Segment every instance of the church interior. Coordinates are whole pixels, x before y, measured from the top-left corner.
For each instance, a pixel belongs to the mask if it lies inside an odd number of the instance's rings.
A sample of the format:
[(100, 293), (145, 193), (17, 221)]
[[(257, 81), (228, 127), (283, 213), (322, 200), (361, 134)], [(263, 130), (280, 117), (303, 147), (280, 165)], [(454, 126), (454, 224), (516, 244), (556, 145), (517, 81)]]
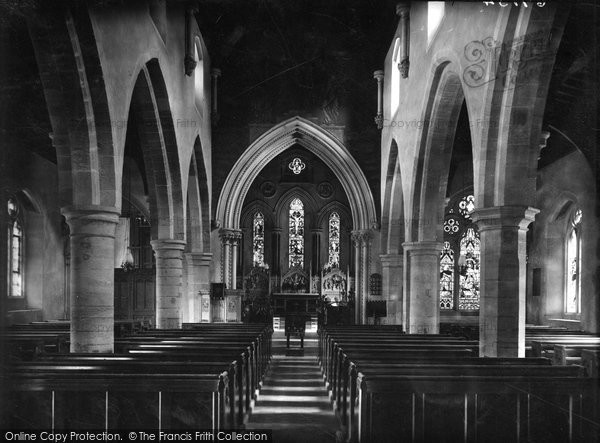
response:
[(134, 431), (210, 434), (237, 432), (249, 439), (280, 442), (517, 441), (591, 442), (600, 440), (600, 220), (598, 135), (600, 5), (586, 0), (567, 2), (406, 2), (366, 0), (277, 2), (268, 0), (31, 0), (0, 3), (0, 188), (5, 210), (1, 210), (0, 297), (0, 429), (11, 434), (67, 431), (104, 433)]

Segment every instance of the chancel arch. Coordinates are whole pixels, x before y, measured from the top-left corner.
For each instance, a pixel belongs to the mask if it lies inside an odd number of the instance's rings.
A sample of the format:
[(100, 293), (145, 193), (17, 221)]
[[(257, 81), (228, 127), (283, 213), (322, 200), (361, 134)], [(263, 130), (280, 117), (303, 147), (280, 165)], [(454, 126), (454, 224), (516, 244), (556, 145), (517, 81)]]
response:
[[(223, 187), (216, 211), (216, 216), (221, 225), (221, 233), (232, 232), (232, 236), (240, 230), (240, 219), (246, 194), (265, 165), (287, 150), (297, 146), (315, 156), (332, 171), (339, 182), (348, 200), (354, 231), (361, 232), (361, 236), (355, 236), (355, 255), (362, 271), (357, 282), (357, 300), (368, 293), (368, 274), (366, 270), (369, 253), (369, 245), (372, 237), (368, 234), (377, 222), (374, 200), (364, 174), (354, 159), (343, 145), (333, 136), (315, 124), (300, 117), (294, 117), (277, 125), (258, 138), (242, 155), (231, 170)], [(231, 264), (236, 262), (237, 246), (233, 246), (230, 252), (224, 251), (222, 258), (222, 267), (226, 272), (224, 280), (228, 287), (237, 288), (237, 268)], [(320, 188), (324, 196), (329, 192), (326, 183)], [(279, 215), (274, 216), (276, 221), (281, 217), (283, 205), (279, 205)], [(309, 266), (314, 266), (316, 261), (308, 259)], [(299, 178), (304, 170), (300, 165), (298, 174)], [(304, 202), (309, 203), (313, 197), (307, 197)], [(289, 162), (293, 168), (294, 157)], [(293, 198), (291, 191), (286, 198)], [(363, 320), (366, 321), (366, 312), (364, 312)], [(312, 244), (308, 244), (309, 250), (313, 248)]]

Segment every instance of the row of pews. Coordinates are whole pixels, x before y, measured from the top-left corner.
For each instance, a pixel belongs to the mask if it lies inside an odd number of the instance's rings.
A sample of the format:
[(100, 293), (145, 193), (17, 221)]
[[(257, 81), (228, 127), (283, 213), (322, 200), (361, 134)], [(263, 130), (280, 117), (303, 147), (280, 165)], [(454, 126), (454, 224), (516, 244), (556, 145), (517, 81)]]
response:
[(249, 412), (271, 357), (272, 326), (263, 324), (224, 324), (184, 324), (184, 329), (150, 329), (137, 331), (115, 338), (115, 354), (87, 354), (52, 352), (41, 352), (32, 359), (15, 358), (3, 366), (1, 385), (4, 389), (0, 417), (0, 427), (5, 429), (104, 430), (200, 430), (213, 431), (240, 428)]
[(545, 357), (551, 359), (554, 365), (580, 365), (584, 367), (588, 375), (598, 378), (598, 369), (600, 353), (600, 335), (582, 331), (571, 330), (561, 327), (539, 326), (531, 326), (527, 328), (526, 347), (529, 355), (537, 357)]
[(523, 358), (478, 358), (478, 341), (446, 335), (403, 335), (399, 326), (335, 326), (319, 330), (319, 359), (334, 407), (346, 432), (347, 439), (352, 442), (445, 441), (483, 441), (487, 442), (524, 441), (597, 441), (600, 436), (598, 392), (598, 379), (591, 378), (580, 365), (554, 366), (550, 359), (541, 357)]
[[(70, 320), (50, 320), (19, 324), (14, 324), (0, 332), (0, 335), (4, 341), (9, 358), (14, 359), (31, 360), (40, 355), (51, 353), (64, 353), (69, 351), (70, 343)], [(115, 320), (114, 325), (115, 337), (121, 337), (138, 333), (148, 329), (149, 325), (142, 321), (134, 320)]]

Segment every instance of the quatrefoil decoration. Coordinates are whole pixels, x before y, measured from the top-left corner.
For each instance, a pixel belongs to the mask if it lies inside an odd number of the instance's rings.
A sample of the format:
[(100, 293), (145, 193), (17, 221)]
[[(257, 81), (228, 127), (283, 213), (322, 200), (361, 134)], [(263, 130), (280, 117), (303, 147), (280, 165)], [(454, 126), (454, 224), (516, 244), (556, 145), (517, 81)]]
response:
[(305, 163), (300, 159), (301, 158), (295, 157), (289, 164), (289, 168), (293, 173), (297, 175), (301, 173), (306, 167)]

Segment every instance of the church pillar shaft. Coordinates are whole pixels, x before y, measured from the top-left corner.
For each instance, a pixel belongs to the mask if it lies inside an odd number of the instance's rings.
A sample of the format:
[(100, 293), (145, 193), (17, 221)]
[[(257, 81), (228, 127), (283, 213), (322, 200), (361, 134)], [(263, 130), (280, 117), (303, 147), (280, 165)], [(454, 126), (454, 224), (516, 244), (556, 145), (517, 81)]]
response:
[(70, 348), (71, 352), (91, 353), (98, 352), (114, 352), (114, 247), (115, 231), (118, 220), (118, 211), (114, 208), (89, 207), (91, 208), (66, 208), (62, 211), (70, 228), (70, 265), (71, 311)]
[(355, 272), (354, 286), (355, 306), (355, 324), (361, 324), (361, 306), (362, 308), (361, 299), (362, 295), (361, 274), (361, 247), (362, 239), (357, 233), (353, 233), (352, 238), (354, 246)]
[(231, 246), (232, 250), (232, 266), (231, 285), (231, 289), (237, 289), (237, 285), (238, 257), (239, 242), (235, 241), (234, 241)]
[(369, 288), (368, 289), (369, 267), (369, 251), (370, 237), (367, 233), (363, 234), (362, 249), (362, 264), (361, 283), (362, 287), (361, 308), (361, 324), (367, 324), (367, 304)]
[(403, 247), (406, 255), (406, 281), (405, 290), (406, 298), (404, 319), (406, 323), (404, 327), (408, 333), (417, 333), (434, 334), (439, 333), (439, 262), (442, 243), (433, 241), (420, 241), (422, 242), (404, 243)]
[(478, 209), (473, 212), (472, 218), (478, 224), (481, 241), (480, 290), (480, 357), (525, 357), (526, 273), (526, 235), (527, 227), (533, 220), (538, 210), (524, 206), (504, 206)]
[(182, 316), (182, 285), (183, 263), (183, 251), (185, 247), (185, 242), (178, 240), (154, 240), (150, 242), (155, 253), (156, 261), (156, 327), (160, 329), (177, 328), (181, 328)]
[(403, 256), (399, 254), (388, 254), (379, 256), (382, 266), (382, 294), (387, 301), (387, 324), (402, 324), (402, 295), (403, 260)]

